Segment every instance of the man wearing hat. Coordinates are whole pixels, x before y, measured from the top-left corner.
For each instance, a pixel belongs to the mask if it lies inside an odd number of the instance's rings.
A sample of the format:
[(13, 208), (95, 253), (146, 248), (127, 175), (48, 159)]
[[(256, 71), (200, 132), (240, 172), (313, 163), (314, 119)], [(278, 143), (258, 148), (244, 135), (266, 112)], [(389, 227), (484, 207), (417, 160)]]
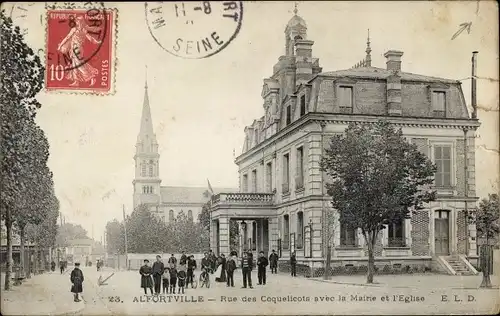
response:
[(77, 262), (74, 269), (71, 273), (70, 279), (72, 283), (71, 292), (74, 293), (74, 301), (76, 302), (80, 302), (79, 296), (78, 298), (79, 293), (83, 292), (83, 283), (84, 279), (83, 272), (79, 269), (80, 263)]
[(141, 286), (144, 290), (145, 294), (147, 294), (147, 289), (149, 288), (152, 295), (153, 293), (153, 281), (151, 276), (152, 274), (152, 269), (149, 265), (149, 260), (145, 259), (144, 261), (144, 265), (141, 267), (139, 271), (141, 276)]
[(270, 265), (271, 273), (273, 273), (277, 274), (278, 256), (276, 253), (274, 249), (273, 248), (272, 252), (269, 257), (269, 261)]

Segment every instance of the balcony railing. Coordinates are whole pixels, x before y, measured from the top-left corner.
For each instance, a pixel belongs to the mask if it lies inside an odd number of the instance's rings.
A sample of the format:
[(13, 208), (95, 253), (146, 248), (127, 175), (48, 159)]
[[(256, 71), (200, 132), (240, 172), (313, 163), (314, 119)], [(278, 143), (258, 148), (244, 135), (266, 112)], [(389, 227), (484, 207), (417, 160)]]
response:
[(274, 201), (274, 193), (220, 193), (213, 196), (211, 201), (213, 205), (214, 204), (224, 203), (225, 204), (250, 204), (267, 205), (271, 205)]

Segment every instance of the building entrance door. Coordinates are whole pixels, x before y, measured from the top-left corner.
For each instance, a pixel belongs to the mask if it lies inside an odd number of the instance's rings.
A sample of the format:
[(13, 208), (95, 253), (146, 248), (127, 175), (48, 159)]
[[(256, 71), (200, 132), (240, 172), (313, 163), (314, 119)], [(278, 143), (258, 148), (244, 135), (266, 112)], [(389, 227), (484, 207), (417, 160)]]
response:
[(434, 234), (435, 242), (435, 254), (441, 256), (449, 255), (449, 213), (448, 211), (441, 210), (435, 212), (434, 226), (435, 228)]

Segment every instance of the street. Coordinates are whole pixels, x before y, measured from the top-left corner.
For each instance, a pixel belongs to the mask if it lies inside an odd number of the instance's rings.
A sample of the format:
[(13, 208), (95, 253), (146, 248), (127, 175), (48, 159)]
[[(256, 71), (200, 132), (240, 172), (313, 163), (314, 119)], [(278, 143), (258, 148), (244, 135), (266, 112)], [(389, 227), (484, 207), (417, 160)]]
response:
[[(235, 288), (227, 288), (225, 284), (213, 282), (215, 275), (211, 275), (212, 284), (210, 288), (187, 289), (184, 295), (146, 296), (140, 286), (140, 277), (138, 271), (116, 271), (106, 268), (98, 273), (94, 267), (82, 267), (85, 277), (84, 286), (83, 301), (76, 304), (70, 291), (69, 270), (63, 275), (56, 272), (37, 275), (11, 291), (2, 293), (2, 313), (12, 315), (175, 315), (183, 314), (220, 315), (238, 314), (242, 315), (259, 314), (373, 314), (486, 314), (494, 312), (494, 301), (499, 297), (498, 278), (492, 276), (493, 289), (477, 289), (481, 280), (481, 275), (464, 277), (432, 274), (418, 275), (375, 275), (375, 284), (365, 285), (363, 276), (334, 276), (330, 282), (319, 279), (293, 278), (284, 274), (273, 275), (269, 273), (266, 286), (256, 285), (257, 277), (256, 270), (252, 276), (254, 289), (242, 289), (241, 270), (235, 272)], [(97, 285), (99, 277), (106, 278), (114, 273), (102, 286)]]
[[(267, 274), (268, 280), (266, 286), (256, 285), (257, 277), (255, 270), (252, 276), (254, 289), (242, 289), (241, 271), (235, 271), (235, 288), (228, 288), (222, 283), (214, 283), (212, 274), (212, 288), (187, 289), (184, 295), (169, 295), (157, 297), (143, 294), (143, 290), (139, 287), (140, 277), (138, 271), (118, 271), (107, 281), (107, 285), (98, 286), (97, 281), (101, 273), (103, 279), (114, 272), (110, 270), (99, 273), (93, 269), (85, 269), (84, 299), (86, 307), (76, 315), (92, 315), (115, 314), (142, 315), (163, 314), (167, 315), (190, 314), (212, 315), (217, 314), (341, 314), (436, 314), (444, 313), (481, 314), (490, 313), (494, 310), (493, 303), (498, 296), (498, 288), (486, 290), (472, 288), (462, 289), (451, 286), (447, 288), (444, 282), (458, 278), (438, 275), (413, 275), (414, 278), (427, 286), (393, 288), (375, 285), (369, 286), (331, 283), (299, 277), (295, 278), (282, 274), (275, 275)], [(66, 299), (72, 299), (69, 292)], [(480, 280), (480, 276), (475, 276), (474, 279)]]

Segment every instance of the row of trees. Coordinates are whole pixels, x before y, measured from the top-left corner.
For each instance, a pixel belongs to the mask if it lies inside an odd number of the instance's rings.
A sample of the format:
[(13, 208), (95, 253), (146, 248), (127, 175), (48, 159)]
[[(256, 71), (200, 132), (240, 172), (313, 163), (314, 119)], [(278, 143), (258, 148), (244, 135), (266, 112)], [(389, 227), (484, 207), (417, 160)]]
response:
[[(195, 222), (182, 211), (177, 216), (173, 222), (166, 223), (162, 221), (155, 215), (144, 205), (139, 205), (125, 220), (126, 227), (128, 252), (133, 253), (182, 252), (199, 252), (206, 251), (209, 246), (209, 234), (200, 222)], [(124, 223), (115, 219), (107, 223), (106, 230), (107, 250), (109, 254), (121, 254), (125, 253), (125, 228)]]
[(49, 154), (49, 143), (43, 131), (35, 122), (36, 112), (42, 106), (36, 99), (36, 95), (42, 88), (44, 69), (39, 58), (29, 46), (25, 43), (19, 27), (13, 25), (11, 18), (6, 16), (3, 9), (0, 14), (2, 53), (0, 65), (1, 81), (0, 102), (1, 128), (0, 138), (1, 144), (1, 180), (2, 186), (0, 204), (0, 215), (6, 227), (7, 247), (7, 255), (5, 285), (6, 290), (10, 289), (12, 254), (12, 233), (15, 228), (21, 237), (21, 266), (25, 268), (24, 255), (24, 246), (27, 239), (45, 247), (54, 245), (57, 229), (57, 222), (59, 203), (54, 193), (54, 187), (52, 173), (47, 165)]

